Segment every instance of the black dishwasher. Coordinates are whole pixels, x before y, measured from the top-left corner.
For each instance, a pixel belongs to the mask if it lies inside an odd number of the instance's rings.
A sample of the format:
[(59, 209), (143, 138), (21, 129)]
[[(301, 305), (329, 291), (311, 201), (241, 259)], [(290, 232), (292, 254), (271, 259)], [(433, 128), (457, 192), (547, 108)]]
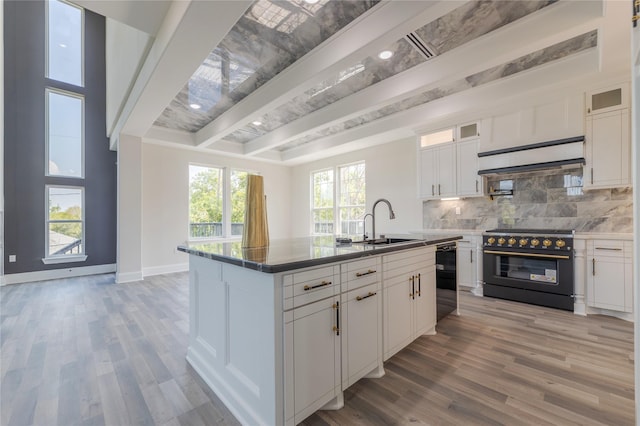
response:
[(457, 249), (455, 243), (446, 243), (437, 246), (436, 251), (436, 271), (437, 305), (437, 320), (439, 321), (446, 316), (457, 309), (457, 293), (456, 264), (456, 257)]

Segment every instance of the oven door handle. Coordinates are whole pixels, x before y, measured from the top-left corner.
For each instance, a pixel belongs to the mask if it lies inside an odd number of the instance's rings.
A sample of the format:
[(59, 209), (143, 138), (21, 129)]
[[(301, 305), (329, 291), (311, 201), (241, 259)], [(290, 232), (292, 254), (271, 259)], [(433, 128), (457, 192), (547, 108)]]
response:
[(505, 255), (514, 256), (529, 257), (533, 257), (553, 259), (570, 259), (570, 255), (559, 255), (528, 253), (530, 254), (524, 253), (504, 251), (484, 250), (484, 254), (492, 254)]

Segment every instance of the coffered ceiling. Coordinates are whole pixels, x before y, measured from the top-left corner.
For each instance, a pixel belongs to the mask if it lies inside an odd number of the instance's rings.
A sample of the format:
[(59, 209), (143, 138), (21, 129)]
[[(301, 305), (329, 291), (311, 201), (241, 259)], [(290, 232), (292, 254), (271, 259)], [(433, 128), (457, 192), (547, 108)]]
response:
[[(559, 85), (568, 86), (597, 75), (601, 68), (603, 39), (601, 19), (605, 11), (602, 1), (413, 1), (259, 0), (223, 2), (181, 2), (171, 5), (116, 126), (111, 142), (115, 142), (120, 132), (142, 137), (148, 142), (288, 164), (294, 164), (411, 135), (447, 117), (500, 104), (504, 99)], [(391, 56), (382, 60), (379, 53), (389, 51)]]

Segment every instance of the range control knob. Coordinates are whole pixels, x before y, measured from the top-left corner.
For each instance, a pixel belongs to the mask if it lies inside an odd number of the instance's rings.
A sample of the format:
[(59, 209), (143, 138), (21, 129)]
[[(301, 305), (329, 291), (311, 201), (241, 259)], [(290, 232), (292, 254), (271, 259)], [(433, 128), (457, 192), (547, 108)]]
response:
[(543, 245), (544, 247), (548, 247), (552, 245), (552, 241), (548, 239), (544, 239), (546, 240), (543, 240)]
[(540, 240), (539, 240), (535, 238), (531, 240), (531, 245), (535, 247), (539, 245), (540, 244)]
[(498, 244), (502, 244), (501, 245), (505, 243), (506, 242), (505, 238), (501, 237), (498, 240)]
[(488, 243), (490, 244), (494, 244), (496, 240), (494, 237), (489, 237), (487, 240)]
[(524, 238), (523, 238), (519, 240), (519, 244), (522, 246), (523, 246), (527, 245), (528, 241), (528, 239)]
[(559, 239), (557, 241), (556, 239), (555, 245), (559, 248), (560, 248), (564, 247), (566, 243), (563, 240)]
[(510, 239), (509, 237), (508, 244), (510, 245), (514, 245), (516, 243), (516, 239), (512, 237)]

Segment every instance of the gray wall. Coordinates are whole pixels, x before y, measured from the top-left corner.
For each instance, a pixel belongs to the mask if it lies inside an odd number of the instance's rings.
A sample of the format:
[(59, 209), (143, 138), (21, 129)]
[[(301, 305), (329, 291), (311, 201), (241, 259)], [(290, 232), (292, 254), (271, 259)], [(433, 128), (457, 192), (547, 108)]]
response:
[[(45, 89), (49, 83), (45, 76), (45, 4), (41, 1), (4, 1), (5, 125), (4, 186), (5, 202), (5, 249), (4, 274), (116, 263), (116, 153), (109, 151), (105, 127), (106, 108), (105, 103), (105, 18), (85, 10), (85, 88), (78, 91), (85, 96), (85, 253), (88, 257), (85, 262), (44, 266), (41, 260), (45, 255), (45, 184), (78, 185), (82, 180), (70, 178), (45, 178)], [(7, 257), (12, 254), (17, 255), (17, 262), (9, 263)], [(57, 83), (56, 87), (65, 89), (65, 85)]]
[[(423, 225), (425, 229), (464, 229), (485, 230), (493, 228), (526, 228), (571, 229), (586, 232), (598, 232), (629, 233), (633, 231), (633, 215), (632, 188), (582, 190), (582, 168), (567, 170), (552, 170), (533, 172), (525, 174), (502, 175), (488, 179), (488, 185), (499, 189), (502, 181), (512, 181), (514, 193), (512, 197), (497, 197), (492, 201), (487, 197), (471, 198), (454, 201), (424, 201), (423, 206)], [(460, 215), (456, 214), (456, 207), (460, 207)]]

